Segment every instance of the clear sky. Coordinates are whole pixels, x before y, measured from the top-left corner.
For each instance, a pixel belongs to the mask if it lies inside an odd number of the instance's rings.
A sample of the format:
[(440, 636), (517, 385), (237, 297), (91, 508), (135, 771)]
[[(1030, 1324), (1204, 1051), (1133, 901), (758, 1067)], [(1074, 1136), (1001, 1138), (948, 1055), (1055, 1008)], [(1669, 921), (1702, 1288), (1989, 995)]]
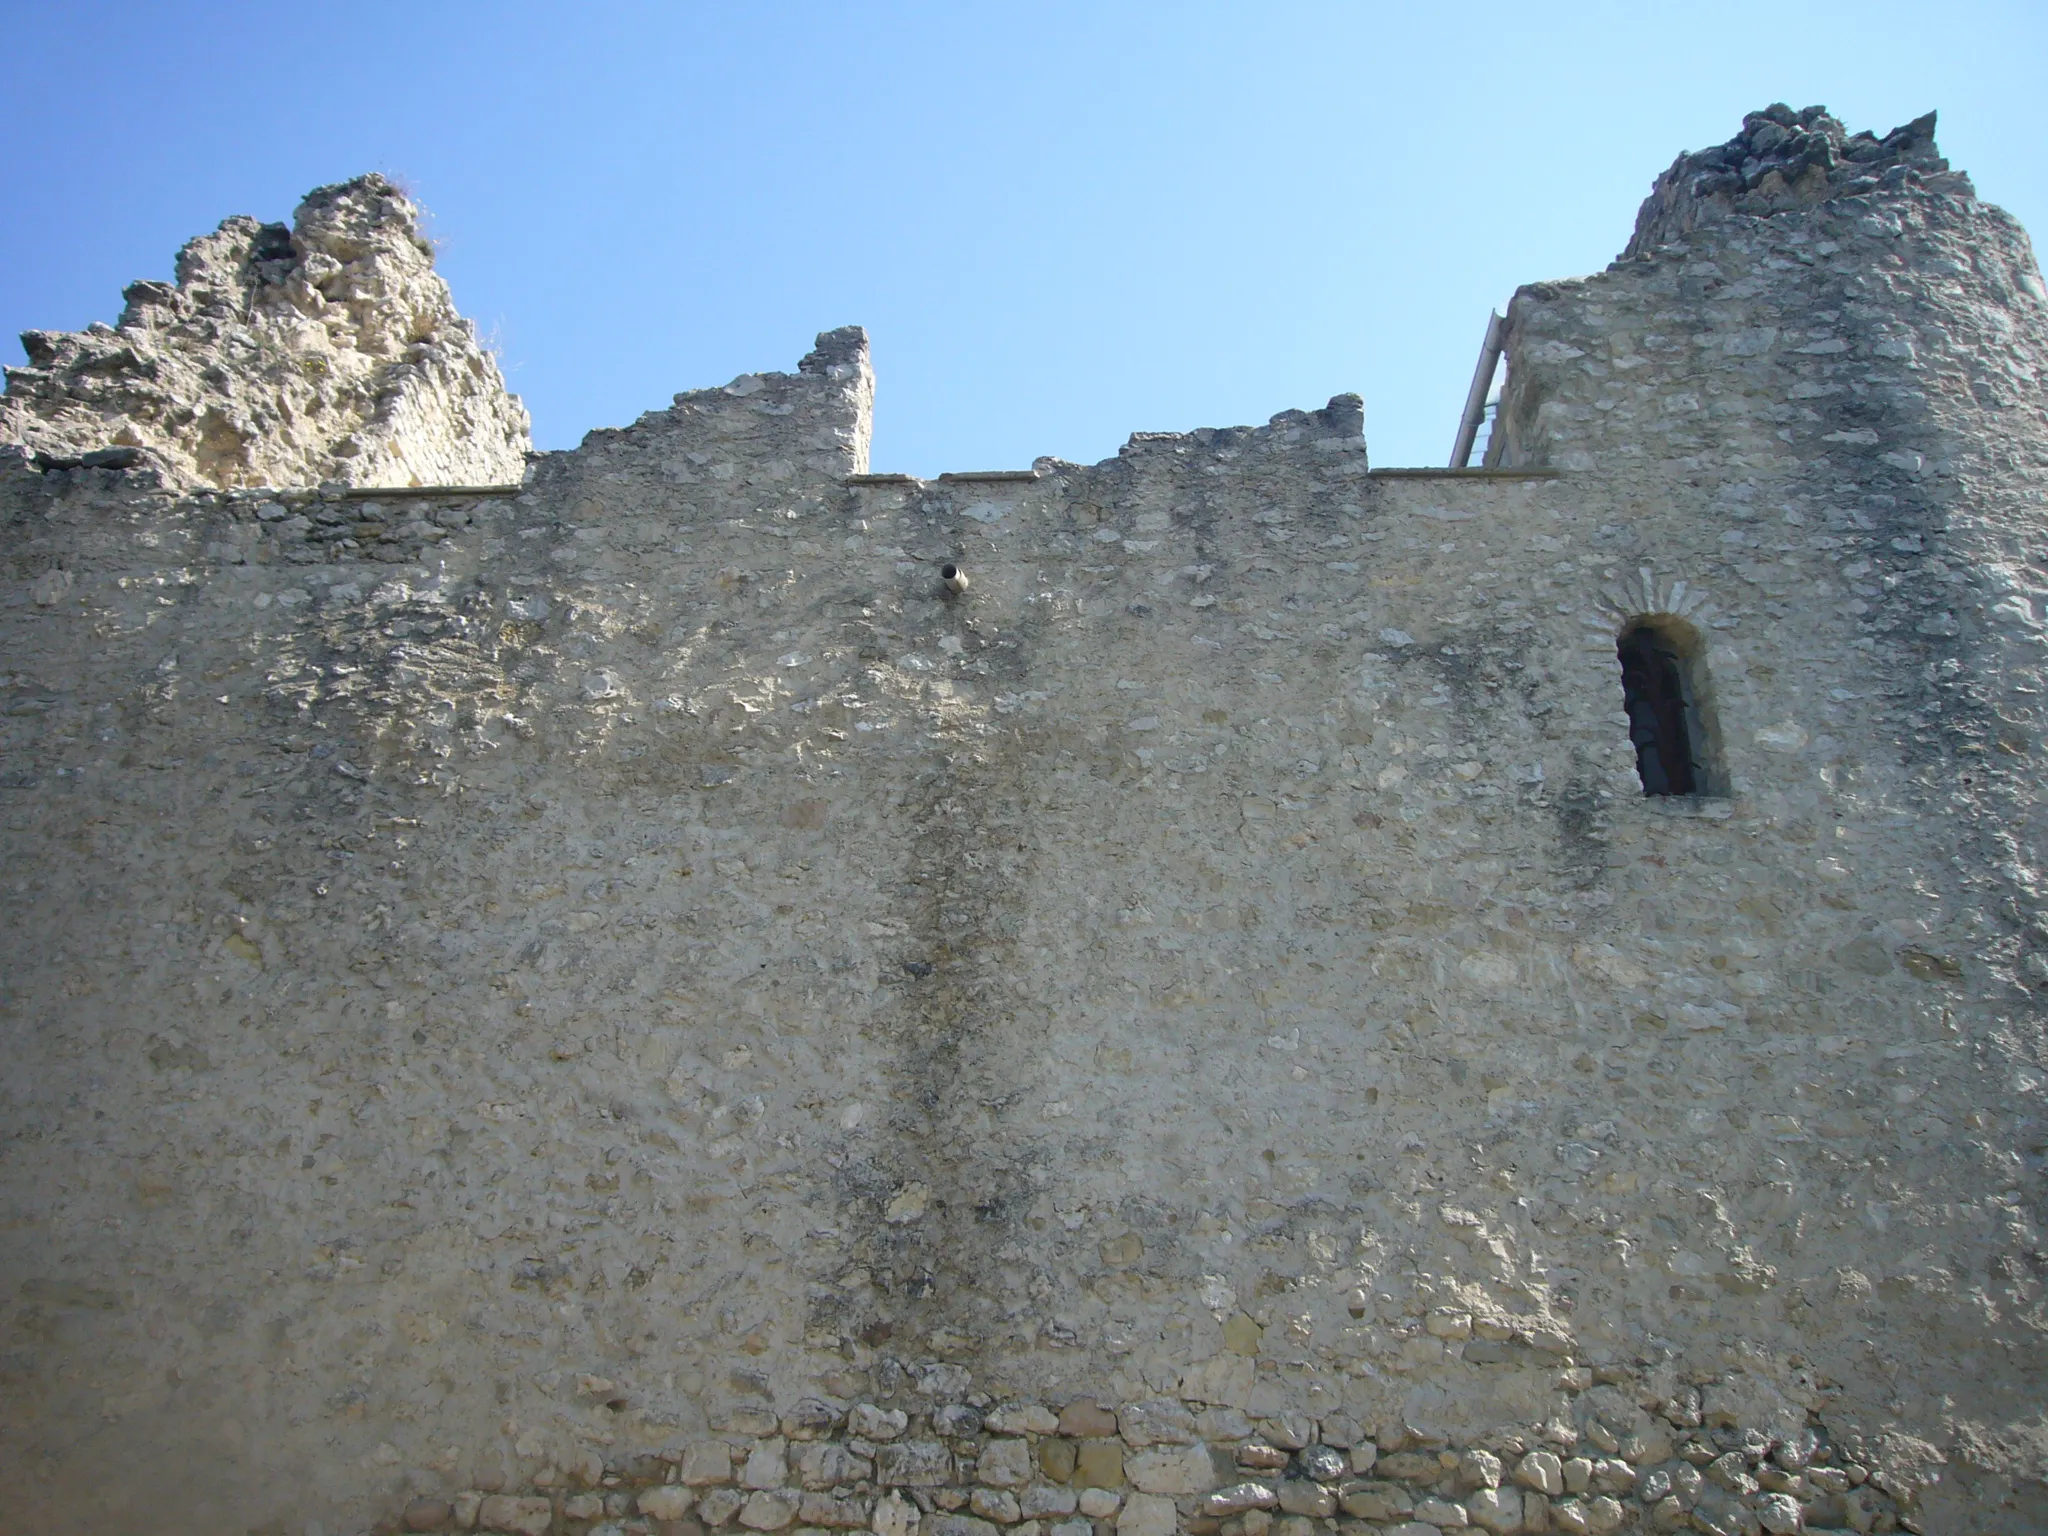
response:
[(793, 367), (817, 330), (857, 322), (871, 331), (880, 381), (874, 467), (923, 473), (1109, 457), (1129, 432), (1247, 423), (1351, 389), (1363, 394), (1375, 464), (1443, 463), (1487, 317), (1522, 282), (1598, 270), (1623, 246), (1648, 183), (1681, 150), (1724, 141), (1761, 105), (1826, 103), (1849, 127), (1881, 131), (1938, 107), (1942, 148), (1993, 199), (2048, 236), (2048, 2), (1836, 5), (1491, 4), (779, 3), (266, 3), (4, 0), (0, 15), (8, 146), (0, 158), (0, 334), (115, 319), (126, 281), (168, 276), (176, 246), (234, 212), (283, 220), (306, 189), (374, 168), (400, 179), (428, 209), (457, 303), (493, 340), (546, 448), (744, 372)]

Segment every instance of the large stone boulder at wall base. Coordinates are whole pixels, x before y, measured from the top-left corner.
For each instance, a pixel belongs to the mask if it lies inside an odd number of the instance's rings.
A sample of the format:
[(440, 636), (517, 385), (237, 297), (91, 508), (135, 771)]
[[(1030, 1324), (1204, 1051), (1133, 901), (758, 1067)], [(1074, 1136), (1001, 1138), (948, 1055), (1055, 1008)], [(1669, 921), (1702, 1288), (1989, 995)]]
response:
[[(1662, 182), (1630, 251), (1603, 273), (1522, 288), (1495, 330), (1508, 373), (1485, 470), (1372, 470), (1354, 396), (1250, 426), (1136, 434), (1113, 459), (919, 478), (868, 472), (873, 380), (864, 332), (829, 330), (795, 367), (694, 390), (491, 491), (310, 484), (207, 489), (149, 444), (0, 449), (0, 1534), (494, 1532), (547, 1536), (866, 1531), (884, 1536), (1376, 1536), (2044, 1531), (2043, 1155), (2048, 1149), (2048, 564), (2048, 306), (2025, 232), (1942, 165), (1920, 130), (1857, 141), (1819, 113), (1769, 109), (1727, 151)], [(381, 193), (308, 215), (337, 263), (375, 245)], [(259, 229), (236, 234), (230, 274), (292, 255)], [(363, 350), (405, 333), (366, 297), (347, 323)]]
[(527, 415), (437, 273), (414, 203), (382, 176), (369, 175), (309, 193), (290, 227), (238, 216), (182, 248), (174, 282), (138, 281), (125, 289), (126, 307), (115, 327), (97, 323), (80, 333), (31, 331), (22, 335), (28, 366), (9, 368), (0, 407), (0, 443), (17, 443), (58, 465), (110, 450), (146, 453), (174, 482), (217, 486), (346, 484), (360, 486), (518, 483), (530, 445)]

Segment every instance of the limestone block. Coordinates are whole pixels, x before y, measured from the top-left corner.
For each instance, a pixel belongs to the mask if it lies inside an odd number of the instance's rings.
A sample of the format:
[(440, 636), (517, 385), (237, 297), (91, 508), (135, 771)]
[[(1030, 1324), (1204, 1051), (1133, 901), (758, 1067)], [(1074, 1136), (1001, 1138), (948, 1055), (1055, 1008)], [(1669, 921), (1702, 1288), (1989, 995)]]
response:
[(1214, 1485), (1215, 1478), (1209, 1454), (1205, 1446), (1193, 1445), (1164, 1447), (1134, 1452), (1125, 1458), (1124, 1473), (1130, 1484), (1144, 1493), (1183, 1496), (1203, 1492)]
[(984, 1419), (980, 1410), (967, 1403), (941, 1404), (932, 1411), (931, 1422), (934, 1432), (946, 1438), (961, 1438), (977, 1434), (984, 1426)]
[(741, 1524), (751, 1530), (766, 1531), (779, 1530), (789, 1525), (796, 1516), (798, 1501), (794, 1494), (780, 1491), (759, 1490), (749, 1494), (737, 1517)]
[(1497, 1489), (1501, 1484), (1503, 1469), (1500, 1459), (1484, 1449), (1472, 1449), (1460, 1454), (1458, 1468), (1458, 1477), (1461, 1484), (1469, 1488)]
[(1061, 1409), (1056, 1427), (1058, 1434), (1073, 1438), (1103, 1438), (1118, 1435), (1118, 1423), (1116, 1414), (1093, 1399), (1076, 1398)]
[(901, 1494), (893, 1491), (876, 1500), (870, 1523), (874, 1536), (909, 1536), (918, 1529), (920, 1518), (918, 1507)]
[(938, 1487), (951, 1482), (953, 1474), (952, 1456), (942, 1441), (931, 1440), (911, 1440), (879, 1446), (875, 1458), (876, 1482), (886, 1486)]
[(1126, 1444), (1134, 1448), (1163, 1444), (1193, 1444), (1198, 1440), (1193, 1415), (1182, 1403), (1167, 1398), (1123, 1405), (1118, 1412), (1121, 1435)]
[(1335, 1492), (1316, 1483), (1300, 1479), (1284, 1479), (1277, 1484), (1278, 1507), (1288, 1514), (1315, 1519), (1325, 1519), (1336, 1515), (1337, 1504)]
[(1030, 1481), (1034, 1469), (1030, 1444), (1024, 1438), (992, 1439), (982, 1447), (976, 1473), (978, 1480), (988, 1485), (1009, 1488), (1019, 1487)]
[(796, 1519), (800, 1525), (833, 1529), (860, 1529), (869, 1526), (873, 1513), (869, 1500), (858, 1496), (841, 1498), (830, 1493), (807, 1491), (800, 1495)]
[(1201, 1362), (1182, 1374), (1178, 1389), (1181, 1397), (1191, 1402), (1222, 1405), (1241, 1409), (1248, 1405), (1255, 1379), (1255, 1362), (1241, 1354), (1226, 1351)]
[(1043, 1483), (1033, 1483), (1025, 1488), (1019, 1498), (1021, 1517), (1027, 1519), (1037, 1519), (1073, 1514), (1078, 1506), (1078, 1496), (1072, 1488)]
[(1801, 1508), (1797, 1500), (1788, 1495), (1780, 1493), (1766, 1493), (1757, 1500), (1756, 1507), (1758, 1518), (1763, 1530), (1774, 1536), (1794, 1536), (1802, 1529), (1803, 1517)]
[(1542, 1451), (1533, 1451), (1524, 1455), (1517, 1464), (1514, 1475), (1516, 1481), (1523, 1486), (1549, 1496), (1559, 1496), (1564, 1490), (1561, 1460), (1554, 1453)]
[(1073, 1480), (1076, 1485), (1085, 1488), (1122, 1488), (1125, 1484), (1125, 1450), (1120, 1440), (1083, 1440), (1078, 1447)]
[(1216, 1517), (1225, 1517), (1249, 1510), (1273, 1508), (1279, 1503), (1279, 1496), (1274, 1486), (1269, 1483), (1246, 1481), (1227, 1486), (1210, 1493), (1202, 1505), (1206, 1513)]
[(1080, 1513), (1093, 1519), (1102, 1519), (1114, 1515), (1121, 1506), (1123, 1496), (1108, 1488), (1088, 1487), (1079, 1490), (1078, 1501)]
[(845, 1443), (837, 1441), (817, 1441), (805, 1445), (799, 1450), (796, 1461), (798, 1478), (805, 1488), (817, 1489), (870, 1479), (874, 1473), (871, 1461), (854, 1453)]
[(1003, 1434), (1026, 1434), (1044, 1435), (1059, 1432), (1059, 1420), (1051, 1411), (1039, 1404), (1023, 1403), (1011, 1403), (996, 1409), (987, 1416), (987, 1425), (992, 1431)]
[(1523, 1529), (1522, 1495), (1516, 1489), (1491, 1486), (1480, 1489), (1467, 1497), (1465, 1506), (1471, 1523), (1481, 1527), (1496, 1536), (1513, 1536)]
[(1036, 1447), (1036, 1458), (1043, 1475), (1054, 1482), (1065, 1483), (1073, 1479), (1077, 1461), (1077, 1448), (1073, 1440), (1049, 1437), (1039, 1441)]
[(729, 1483), (733, 1480), (732, 1453), (727, 1442), (720, 1440), (702, 1440), (688, 1443), (683, 1449), (678, 1475), (683, 1483), (695, 1486), (704, 1486)]
[(901, 1409), (884, 1409), (871, 1403), (858, 1403), (849, 1414), (849, 1429), (856, 1436), (873, 1441), (891, 1441), (904, 1433), (908, 1425), (908, 1414)]
[(1022, 1518), (1021, 1507), (1018, 1498), (1006, 1488), (977, 1487), (970, 1492), (969, 1507), (975, 1515), (1002, 1524), (1015, 1524)]
[(478, 1515), (478, 1525), (484, 1530), (516, 1536), (545, 1536), (553, 1523), (554, 1513), (551, 1501), (545, 1498), (493, 1495), (483, 1500)]
[(690, 1487), (679, 1484), (665, 1484), (641, 1490), (637, 1498), (638, 1509), (649, 1518), (658, 1521), (680, 1520), (688, 1513), (695, 1499), (694, 1491)]
[(788, 1478), (787, 1445), (779, 1436), (757, 1442), (749, 1453), (743, 1467), (740, 1480), (741, 1486), (751, 1489), (774, 1489), (782, 1487)]
[(1414, 1510), (1414, 1499), (1402, 1486), (1391, 1481), (1346, 1482), (1338, 1489), (1339, 1503), (1345, 1513), (1356, 1518), (1373, 1521), (1385, 1521), (1404, 1518)]
[(1140, 1492), (1130, 1495), (1116, 1519), (1117, 1536), (1172, 1536), (1177, 1528), (1177, 1509), (1172, 1499)]
[(746, 1504), (750, 1496), (737, 1488), (717, 1486), (700, 1495), (696, 1508), (696, 1518), (709, 1527), (720, 1526), (733, 1519)]

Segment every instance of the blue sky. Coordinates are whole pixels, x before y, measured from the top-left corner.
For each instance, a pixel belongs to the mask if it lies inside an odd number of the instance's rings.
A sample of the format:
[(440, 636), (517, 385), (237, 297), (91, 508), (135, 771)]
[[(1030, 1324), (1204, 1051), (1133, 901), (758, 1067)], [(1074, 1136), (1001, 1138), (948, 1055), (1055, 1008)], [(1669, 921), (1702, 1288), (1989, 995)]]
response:
[(1852, 7), (1492, 4), (544, 4), (361, 0), (338, 6), (8, 0), (0, 12), (9, 141), (0, 179), (0, 334), (115, 319), (126, 281), (168, 275), (176, 246), (234, 212), (284, 219), (307, 188), (375, 168), (402, 180), (427, 207), (457, 303), (492, 337), (548, 448), (749, 370), (792, 367), (820, 328), (867, 325), (880, 378), (874, 467), (927, 474), (1109, 456), (1129, 432), (1244, 423), (1348, 389), (1363, 393), (1375, 464), (1443, 463), (1488, 312), (1523, 282), (1598, 270), (1622, 247), (1649, 181), (1681, 150), (1724, 141), (1759, 106), (1826, 102), (1852, 129), (1889, 127), (1939, 107), (1943, 150), (1993, 200), (2048, 233), (2048, 4), (1862, 2)]

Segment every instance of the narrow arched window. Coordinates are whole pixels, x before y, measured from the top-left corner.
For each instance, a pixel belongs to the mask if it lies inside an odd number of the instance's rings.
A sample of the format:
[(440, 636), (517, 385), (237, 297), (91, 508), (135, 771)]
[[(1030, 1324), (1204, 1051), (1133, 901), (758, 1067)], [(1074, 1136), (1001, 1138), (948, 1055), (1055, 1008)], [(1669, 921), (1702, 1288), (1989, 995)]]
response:
[(1687, 796), (1710, 792), (1709, 744), (1699, 682), (1686, 637), (1650, 619), (1631, 624), (1621, 635), (1617, 647), (1630, 733), (1644, 794), (1654, 796)]

